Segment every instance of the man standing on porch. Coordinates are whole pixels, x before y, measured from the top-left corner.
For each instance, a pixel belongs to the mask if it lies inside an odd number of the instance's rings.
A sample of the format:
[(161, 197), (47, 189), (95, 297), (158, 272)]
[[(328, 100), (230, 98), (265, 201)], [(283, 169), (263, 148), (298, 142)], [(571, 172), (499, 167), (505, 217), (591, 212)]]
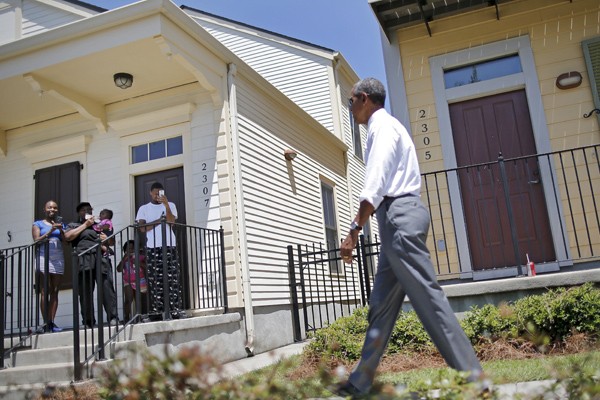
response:
[[(163, 186), (160, 182), (156, 182), (151, 185), (150, 194), (151, 201), (141, 206), (137, 212), (136, 219), (142, 232), (146, 233), (147, 260), (146, 265), (147, 280), (150, 299), (150, 319), (160, 319), (165, 310), (165, 302), (169, 301), (170, 317), (176, 319), (185, 317), (182, 307), (182, 303), (180, 279), (180, 265), (176, 245), (176, 238), (171, 226), (177, 220), (177, 209), (174, 203), (168, 201)], [(169, 298), (165, 299), (163, 281), (165, 271), (167, 276)], [(165, 237), (163, 237), (161, 223), (163, 216), (166, 221)], [(166, 271), (163, 270), (163, 260), (166, 260)], [(163, 241), (167, 252), (163, 255)]]
[(341, 245), (341, 255), (345, 263), (351, 263), (353, 251), (357, 244), (359, 232), (375, 211), (380, 231), (381, 249), (379, 262), (369, 303), (368, 326), (360, 360), (347, 381), (340, 384), (335, 390), (341, 396), (360, 396), (368, 393), (372, 385), (380, 359), (387, 345), (405, 296), (409, 297), (412, 305), (432, 340), (450, 367), (471, 373), (469, 380), (476, 380), (481, 376), (482, 369), (471, 344), (458, 322), (443, 291), (437, 281), (426, 244), (430, 221), (429, 214), (420, 198), (421, 179), (415, 147), (405, 127), (384, 109), (386, 93), (382, 83), (373, 78), (365, 78), (354, 85), (349, 101), (354, 120), (368, 127), (365, 156), (366, 167), (364, 187), (360, 195), (360, 206), (347, 236)]

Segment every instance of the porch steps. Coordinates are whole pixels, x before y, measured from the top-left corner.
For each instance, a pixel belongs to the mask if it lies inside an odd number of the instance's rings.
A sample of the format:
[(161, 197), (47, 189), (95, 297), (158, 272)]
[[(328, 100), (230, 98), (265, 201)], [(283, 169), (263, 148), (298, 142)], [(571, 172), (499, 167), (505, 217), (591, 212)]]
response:
[[(20, 399), (31, 398), (32, 394), (42, 392), (51, 381), (53, 385), (64, 385), (74, 381), (74, 367), (73, 363), (74, 351), (72, 330), (55, 333), (35, 334), (26, 340), (23, 348), (13, 352), (10, 358), (5, 359), (5, 369), (0, 370), (0, 399)], [(115, 354), (118, 358), (127, 357), (125, 352), (120, 356), (120, 349), (144, 344), (142, 340), (127, 340), (126, 335), (127, 328), (117, 336), (117, 342), (107, 348), (105, 355), (107, 360), (90, 362), (90, 366), (94, 371), (93, 376), (102, 368), (110, 365)], [(84, 360), (86, 356), (86, 349), (85, 342), (92, 343), (98, 341), (98, 328), (95, 328), (93, 336), (89, 330), (87, 334), (80, 330), (80, 340), (82, 344), (80, 348), (80, 360)], [(104, 328), (105, 342), (109, 337), (109, 327)], [(90, 356), (91, 346), (87, 346), (88, 356)], [(9, 340), (5, 338), (5, 345), (10, 345)], [(112, 327), (110, 331), (114, 334), (116, 328)]]
[[(88, 376), (99, 377), (103, 369), (109, 366), (117, 359), (123, 360), (125, 368), (130, 370), (141, 365), (144, 352), (139, 351), (140, 345), (157, 355), (189, 346), (196, 346), (222, 363), (243, 359), (248, 356), (243, 345), (244, 336), (240, 328), (242, 319), (239, 313), (197, 316), (180, 320), (151, 322), (126, 326), (118, 335), (116, 341), (106, 348), (105, 360), (91, 362), (82, 373), (85, 383)], [(5, 361), (6, 368), (0, 371), (0, 398), (8, 400), (34, 398), (48, 386), (61, 386), (68, 385), (74, 380), (73, 351), (73, 331), (65, 331), (57, 333), (35, 334), (26, 340), (25, 347), (18, 350)], [(89, 329), (87, 336), (80, 330), (80, 342), (93, 343)], [(109, 327), (104, 327), (104, 341), (109, 339)], [(96, 327), (93, 337), (96, 343), (98, 338)], [(115, 333), (115, 328), (111, 327), (111, 332)], [(81, 384), (77, 382), (72, 385)]]

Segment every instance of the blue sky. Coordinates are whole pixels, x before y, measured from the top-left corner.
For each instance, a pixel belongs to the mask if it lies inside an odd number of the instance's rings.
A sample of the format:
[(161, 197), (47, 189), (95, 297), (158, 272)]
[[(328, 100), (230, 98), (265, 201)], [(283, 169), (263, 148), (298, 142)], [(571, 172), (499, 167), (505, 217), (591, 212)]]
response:
[[(187, 6), (305, 41), (341, 52), (360, 78), (371, 76), (386, 82), (378, 23), (366, 0), (176, 0), (174, 4)], [(88, 3), (108, 9), (120, 7), (135, 2), (128, 0), (82, 0)]]

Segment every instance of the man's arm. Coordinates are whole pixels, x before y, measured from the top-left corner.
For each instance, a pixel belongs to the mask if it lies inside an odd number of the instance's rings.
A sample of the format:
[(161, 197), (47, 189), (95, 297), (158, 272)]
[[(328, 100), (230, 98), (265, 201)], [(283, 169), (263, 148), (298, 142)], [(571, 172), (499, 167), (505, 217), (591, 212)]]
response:
[(173, 213), (171, 209), (170, 205), (166, 196), (163, 195), (161, 199), (162, 204), (165, 206), (166, 213), (165, 215), (167, 222), (172, 224), (176, 222), (176, 217)]
[[(358, 241), (359, 231), (355, 229), (351, 229), (346, 237), (342, 243), (340, 251), (343, 261), (347, 263), (351, 263), (352, 259), (352, 254), (355, 247)], [(358, 226), (363, 227), (367, 222), (370, 216), (375, 210), (374, 206), (370, 202), (363, 200), (360, 204), (359, 209), (354, 220)]]
[(75, 228), (69, 229), (65, 232), (65, 240), (70, 241), (68, 242), (72, 241), (78, 237), (84, 230), (88, 228), (94, 224), (94, 218), (93, 216), (88, 219), (82, 224)]

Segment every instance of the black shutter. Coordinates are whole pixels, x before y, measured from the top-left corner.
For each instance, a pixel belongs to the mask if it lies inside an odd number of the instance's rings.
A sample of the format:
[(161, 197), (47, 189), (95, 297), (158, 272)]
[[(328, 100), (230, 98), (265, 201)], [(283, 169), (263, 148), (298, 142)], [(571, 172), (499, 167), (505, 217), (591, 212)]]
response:
[[(34, 220), (38, 220), (44, 218), (44, 206), (47, 201), (52, 200), (57, 202), (59, 209), (59, 213), (63, 218), (63, 222), (67, 224), (77, 219), (77, 214), (75, 209), (80, 200), (80, 172), (81, 166), (78, 161), (36, 170), (34, 178), (35, 180)], [(70, 288), (72, 280), (71, 255), (71, 246), (66, 243), (62, 243), (65, 253), (65, 272), (60, 287), (63, 289)]]

